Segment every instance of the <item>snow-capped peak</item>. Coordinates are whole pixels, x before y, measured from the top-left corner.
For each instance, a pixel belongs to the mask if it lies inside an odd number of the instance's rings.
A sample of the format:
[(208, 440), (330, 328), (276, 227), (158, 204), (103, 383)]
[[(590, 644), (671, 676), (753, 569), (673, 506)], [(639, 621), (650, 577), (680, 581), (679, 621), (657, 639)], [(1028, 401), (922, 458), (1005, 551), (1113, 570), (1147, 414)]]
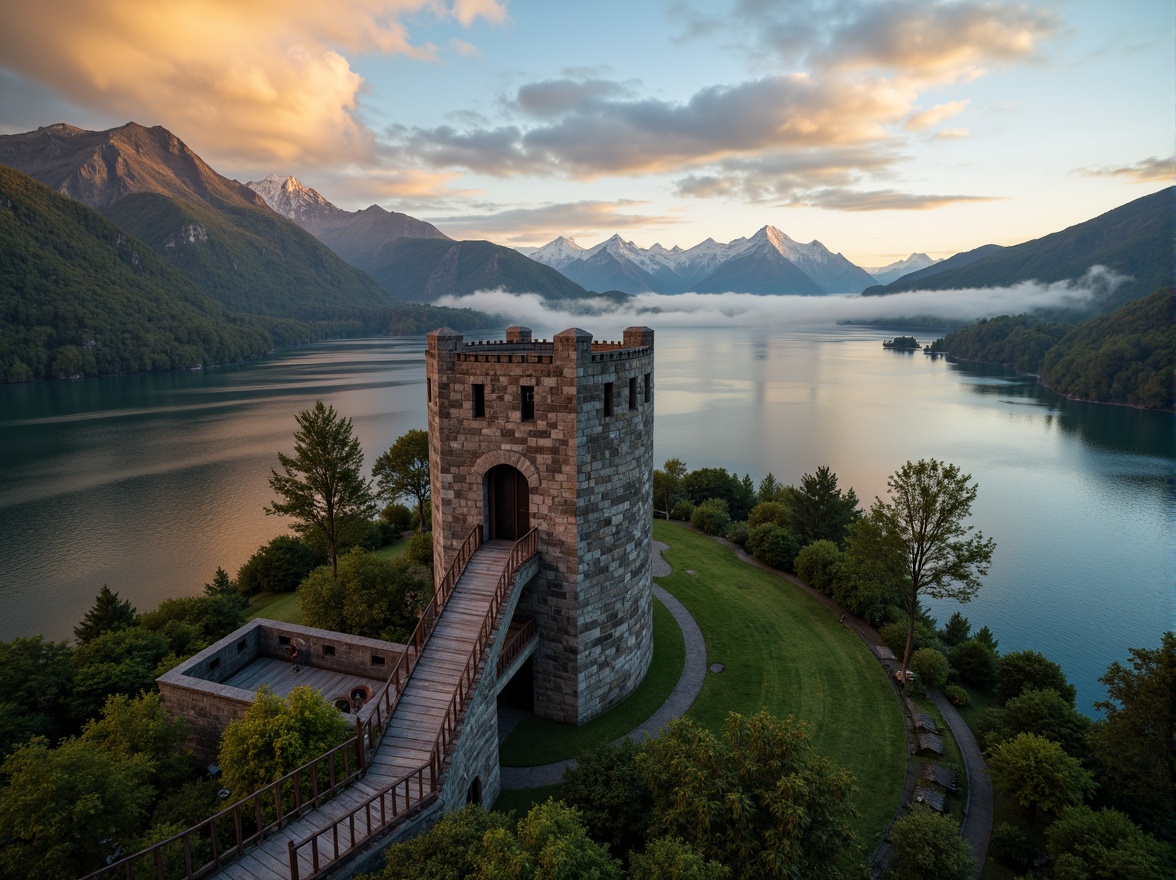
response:
[(246, 186), (258, 193), (272, 210), (296, 222), (306, 219), (313, 215), (328, 215), (339, 213), (339, 209), (314, 190), (304, 186), (295, 177), (272, 174), (260, 181), (249, 181)]

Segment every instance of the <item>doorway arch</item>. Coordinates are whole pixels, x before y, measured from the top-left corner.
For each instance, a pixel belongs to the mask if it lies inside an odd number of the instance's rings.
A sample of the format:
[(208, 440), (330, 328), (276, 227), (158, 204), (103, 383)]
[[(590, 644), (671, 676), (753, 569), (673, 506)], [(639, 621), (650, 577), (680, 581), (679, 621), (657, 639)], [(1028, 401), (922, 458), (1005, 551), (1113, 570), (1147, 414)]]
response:
[(526, 476), (510, 464), (497, 464), (486, 472), (485, 482), (488, 534), (488, 539), (518, 540), (530, 530), (529, 504), (530, 488)]

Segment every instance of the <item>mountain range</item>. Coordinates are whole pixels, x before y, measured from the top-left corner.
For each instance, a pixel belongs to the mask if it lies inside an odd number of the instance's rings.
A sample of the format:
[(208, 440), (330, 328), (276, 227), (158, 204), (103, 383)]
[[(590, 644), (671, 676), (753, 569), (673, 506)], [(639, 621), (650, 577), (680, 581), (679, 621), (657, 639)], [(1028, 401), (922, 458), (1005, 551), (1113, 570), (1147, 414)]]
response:
[(263, 180), (246, 184), (273, 210), (315, 236), (351, 265), (365, 271), (391, 295), (406, 302), (431, 303), (444, 296), (462, 296), (478, 290), (500, 289), (513, 293), (538, 293), (546, 299), (563, 301), (593, 297), (593, 293), (548, 267), (526, 258), (512, 249), (486, 241), (454, 241), (431, 224), (398, 212), (389, 212), (376, 205), (355, 213), (342, 210), (295, 178), (272, 175)]
[(876, 283), (877, 279), (838, 253), (833, 253), (817, 240), (806, 244), (795, 241), (775, 227), (765, 226), (751, 236), (722, 244), (709, 239), (688, 249), (667, 249), (658, 244), (643, 249), (617, 235), (588, 249), (562, 236), (539, 248), (519, 248), (522, 253), (557, 270), (583, 286), (595, 289), (614, 289), (633, 294), (648, 291), (662, 294), (731, 292), (761, 294), (822, 295), (832, 293), (856, 293)]
[[(261, 355), (274, 346), (275, 322), (233, 314), (198, 288), (164, 258), (90, 208), (9, 167), (0, 165), (0, 381), (8, 382), (202, 366)], [(298, 328), (282, 327), (287, 336)]]
[(59, 124), (22, 134), (0, 136), (0, 161), (101, 213), (127, 233), (149, 245), (204, 292), (232, 311), (308, 321), (366, 320), (397, 302), (369, 276), (342, 260), (310, 234), (270, 210), (261, 197), (242, 184), (219, 175), (177, 137), (161, 127), (148, 128), (132, 123), (97, 133)]
[[(1161, 287), (1172, 287), (1174, 254), (1172, 217), (1176, 201), (1176, 187), (1168, 187), (1058, 232), (1008, 248), (989, 245), (956, 256), (921, 271), (909, 274), (887, 285), (868, 288), (863, 295), (884, 295), (905, 290), (948, 290), (1010, 285), (1031, 280), (1047, 283), (1080, 278), (1093, 266), (1102, 265), (1124, 277), (1123, 282), (1094, 306), (1094, 313), (1110, 312)], [(1058, 314), (1059, 319), (1076, 317)]]

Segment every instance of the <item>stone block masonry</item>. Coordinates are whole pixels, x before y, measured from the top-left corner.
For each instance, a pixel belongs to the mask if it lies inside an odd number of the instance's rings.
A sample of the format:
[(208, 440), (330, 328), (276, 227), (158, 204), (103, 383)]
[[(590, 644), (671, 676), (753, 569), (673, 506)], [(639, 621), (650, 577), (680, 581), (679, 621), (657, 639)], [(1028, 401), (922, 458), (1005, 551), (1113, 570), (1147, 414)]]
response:
[(589, 333), (572, 327), (548, 341), (534, 341), (529, 328), (511, 327), (502, 342), (465, 343), (461, 335), (445, 328), (429, 334), (426, 362), (435, 570), (443, 573), (473, 527), (483, 525), (486, 537), (517, 538), (530, 526), (539, 529), (540, 573), (520, 598), (519, 611), (536, 618), (540, 635), (534, 662), (535, 712), (543, 716), (581, 724), (629, 694), (645, 675), (652, 653), (651, 542), (653, 447), (653, 330), (629, 327), (620, 342), (594, 342)]

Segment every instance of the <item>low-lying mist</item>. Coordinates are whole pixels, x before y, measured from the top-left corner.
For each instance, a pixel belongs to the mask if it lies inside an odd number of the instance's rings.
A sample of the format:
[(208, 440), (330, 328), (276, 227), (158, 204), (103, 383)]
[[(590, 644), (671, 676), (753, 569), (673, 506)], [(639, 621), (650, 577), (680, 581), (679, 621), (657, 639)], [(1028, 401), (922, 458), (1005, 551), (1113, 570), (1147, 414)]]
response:
[(917, 321), (922, 325), (958, 326), (999, 315), (1082, 310), (1108, 296), (1128, 278), (1105, 267), (1093, 266), (1081, 278), (1049, 283), (1027, 281), (1004, 287), (904, 292), (883, 296), (836, 295), (818, 296), (689, 293), (674, 295), (639, 293), (621, 304), (602, 298), (553, 303), (544, 301), (538, 293), (516, 294), (499, 289), (480, 291), (459, 297), (449, 296), (437, 300), (437, 305), (474, 309), (527, 325), (538, 332), (555, 332), (588, 321), (595, 337), (617, 334), (626, 326), (645, 325), (668, 328), (765, 326), (776, 327), (820, 326), (846, 322), (859, 323)]

